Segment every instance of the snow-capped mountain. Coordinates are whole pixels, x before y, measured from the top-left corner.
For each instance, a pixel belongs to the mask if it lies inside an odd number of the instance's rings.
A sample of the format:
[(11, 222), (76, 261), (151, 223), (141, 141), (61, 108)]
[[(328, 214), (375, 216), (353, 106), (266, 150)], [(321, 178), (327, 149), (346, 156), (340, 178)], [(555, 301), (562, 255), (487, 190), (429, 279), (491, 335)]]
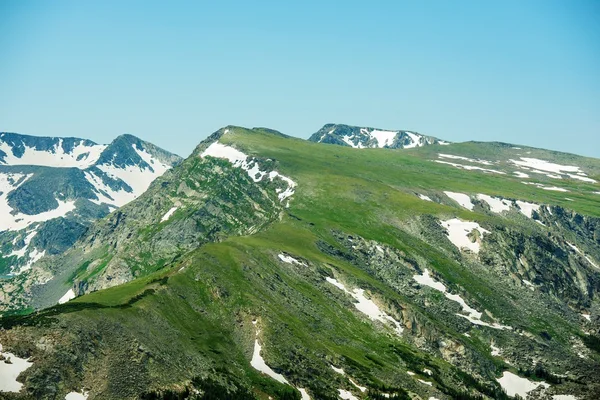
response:
[(446, 145), (450, 143), (430, 136), (426, 136), (415, 132), (401, 130), (397, 131), (383, 130), (374, 128), (351, 126), (340, 124), (326, 124), (317, 132), (310, 137), (309, 140), (315, 142), (341, 145), (356, 148), (411, 148), (434, 144)]
[(98, 144), (86, 139), (74, 138), (40, 137), (10, 133), (0, 133), (0, 276), (17, 274), (28, 270), (32, 264), (46, 254), (58, 254), (76, 241), (89, 223), (132, 201), (145, 191), (152, 181), (179, 162), (179, 157), (130, 135), (119, 136), (109, 145)]

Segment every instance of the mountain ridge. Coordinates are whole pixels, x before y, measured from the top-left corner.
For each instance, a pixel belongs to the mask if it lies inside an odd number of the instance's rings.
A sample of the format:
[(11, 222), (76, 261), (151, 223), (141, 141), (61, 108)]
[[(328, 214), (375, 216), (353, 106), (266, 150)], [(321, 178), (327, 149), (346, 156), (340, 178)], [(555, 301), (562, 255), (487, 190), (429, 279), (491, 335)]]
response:
[(228, 126), (215, 132), (197, 146), (191, 156), (153, 182), (143, 195), (89, 227), (88, 234), (55, 260), (36, 263), (33, 268), (46, 290), (33, 293), (47, 299), (45, 306), (65, 302), (26, 316), (6, 316), (0, 319), (0, 342), (16, 356), (33, 362), (20, 378), (24, 389), (13, 397), (61, 398), (69, 392), (89, 392), (90, 399), (202, 397), (215, 390), (225, 397), (296, 399), (377, 398), (508, 399), (511, 378), (534, 390), (514, 392), (532, 398), (568, 395), (591, 400), (600, 392), (598, 377), (599, 304), (600, 216), (597, 179), (600, 161), (570, 157), (539, 149), (520, 149), (492, 144), (463, 143), (444, 146), (426, 145), (407, 151), (356, 151), (348, 146), (327, 146), (260, 130)]

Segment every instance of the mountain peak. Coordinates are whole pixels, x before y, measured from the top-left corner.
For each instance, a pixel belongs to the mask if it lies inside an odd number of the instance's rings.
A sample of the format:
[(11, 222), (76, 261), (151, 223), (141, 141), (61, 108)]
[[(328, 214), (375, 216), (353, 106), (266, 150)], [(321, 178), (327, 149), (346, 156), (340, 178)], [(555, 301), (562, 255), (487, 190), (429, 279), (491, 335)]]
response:
[(324, 125), (321, 129), (310, 137), (309, 141), (347, 146), (355, 148), (411, 148), (434, 144), (450, 144), (447, 142), (443, 141), (431, 136), (426, 136), (413, 131), (397, 130), (386, 130), (369, 127), (362, 127), (339, 124), (329, 123)]

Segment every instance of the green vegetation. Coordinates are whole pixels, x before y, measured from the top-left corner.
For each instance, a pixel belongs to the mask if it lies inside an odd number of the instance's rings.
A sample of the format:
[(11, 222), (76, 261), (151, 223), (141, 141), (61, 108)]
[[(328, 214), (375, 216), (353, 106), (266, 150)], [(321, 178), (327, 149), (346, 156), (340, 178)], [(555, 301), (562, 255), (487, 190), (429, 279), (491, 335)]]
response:
[[(55, 305), (29, 315), (4, 316), (0, 321), (0, 342), (20, 355), (37, 360), (24, 375), (25, 395), (41, 398), (62, 398), (72, 388), (91, 388), (91, 398), (192, 399), (300, 399), (298, 388), (306, 389), (313, 399), (337, 399), (340, 389), (371, 399), (394, 398), (482, 399), (509, 399), (496, 380), (507, 368), (535, 379), (545, 379), (555, 387), (583, 394), (600, 386), (593, 368), (600, 356), (588, 351), (582, 359), (573, 349), (575, 336), (588, 348), (597, 349), (597, 336), (582, 333), (589, 327), (579, 313), (597, 306), (600, 281), (592, 266), (566, 243), (574, 243), (592, 257), (600, 257), (594, 234), (600, 226), (597, 187), (584, 182), (560, 182), (571, 191), (567, 196), (526, 185), (513, 176), (468, 171), (433, 162), (441, 146), (402, 150), (362, 150), (307, 142), (262, 129), (250, 130), (232, 127), (219, 140), (259, 159), (262, 165), (293, 179), (298, 184), (288, 209), (277, 197), (281, 182), (255, 181), (225, 160), (198, 157), (209, 142), (200, 145), (190, 157), (157, 181), (140, 198), (92, 226), (79, 245), (58, 259), (67, 283), (87, 288), (88, 293), (62, 305)], [(552, 213), (540, 209), (539, 225), (514, 209), (503, 215), (493, 214), (479, 203), (470, 212), (443, 195), (444, 189), (473, 195), (480, 193), (558, 206)], [(438, 221), (455, 217), (477, 222), (486, 229), (480, 255), (460, 251), (447, 238)], [(403, 332), (398, 335), (391, 324), (371, 320), (357, 309), (355, 299), (325, 279), (334, 278), (355, 295), (360, 288), (387, 315), (402, 324)], [(445, 153), (496, 160), (510, 155), (510, 145), (467, 143), (442, 147)], [(453, 294), (481, 313), (481, 325), (468, 321), (459, 302), (414, 281), (426, 269)], [(255, 339), (260, 342), (265, 363), (291, 383), (282, 385), (251, 367)], [(565, 155), (536, 151), (532, 156), (564, 162), (579, 161)], [(584, 159), (591, 175), (600, 171), (598, 160)], [(165, 222), (161, 218), (174, 206), (178, 210)], [(496, 329), (482, 324), (504, 324), (511, 329)], [(580, 379), (557, 379), (568, 371)], [(416, 193), (429, 195), (435, 202), (420, 200)], [(349, 379), (369, 390), (360, 392)], [(337, 374), (331, 367), (343, 368), (346, 375)], [(543, 361), (531, 371), (532, 359)], [(278, 256), (292, 257), (295, 261), (285, 262)], [(47, 288), (47, 305), (54, 301)], [(52, 347), (38, 345), (52, 339)], [(492, 356), (492, 346), (503, 350)], [(531, 280), (534, 290), (522, 282)]]

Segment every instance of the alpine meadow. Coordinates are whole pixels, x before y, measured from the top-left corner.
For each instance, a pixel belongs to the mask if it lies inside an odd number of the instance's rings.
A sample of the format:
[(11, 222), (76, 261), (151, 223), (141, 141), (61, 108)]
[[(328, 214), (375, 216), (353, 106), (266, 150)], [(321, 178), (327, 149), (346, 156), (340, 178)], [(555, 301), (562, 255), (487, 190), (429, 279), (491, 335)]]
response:
[(600, 400), (600, 73), (600, 2), (596, 0), (437, 0), (321, 1), (0, 0), (0, 329), (0, 400)]

